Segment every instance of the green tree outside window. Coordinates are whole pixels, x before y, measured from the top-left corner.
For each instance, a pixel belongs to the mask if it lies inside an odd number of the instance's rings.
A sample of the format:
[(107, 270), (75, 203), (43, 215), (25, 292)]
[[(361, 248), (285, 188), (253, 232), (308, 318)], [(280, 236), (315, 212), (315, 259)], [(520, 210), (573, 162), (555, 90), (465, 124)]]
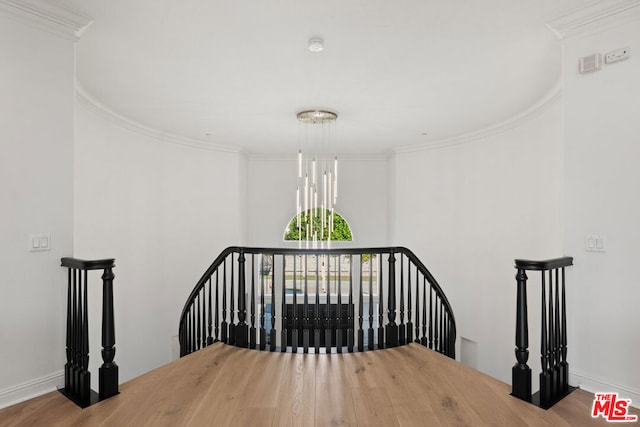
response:
[[(311, 209), (301, 214), (301, 225), (300, 229), (298, 228), (297, 215), (292, 218), (284, 234), (284, 240), (288, 241), (307, 240), (307, 226), (311, 221)], [(333, 222), (334, 228), (331, 237), (332, 241), (352, 241), (352, 234), (349, 226), (342, 216), (334, 212), (333, 215)], [(319, 208), (314, 210), (313, 215), (313, 230), (309, 230), (312, 236), (314, 231), (317, 232), (318, 240), (327, 241), (329, 236), (328, 229), (325, 229), (324, 235), (320, 237), (321, 231), (321, 215), (324, 213), (327, 222), (331, 215), (331, 211)]]

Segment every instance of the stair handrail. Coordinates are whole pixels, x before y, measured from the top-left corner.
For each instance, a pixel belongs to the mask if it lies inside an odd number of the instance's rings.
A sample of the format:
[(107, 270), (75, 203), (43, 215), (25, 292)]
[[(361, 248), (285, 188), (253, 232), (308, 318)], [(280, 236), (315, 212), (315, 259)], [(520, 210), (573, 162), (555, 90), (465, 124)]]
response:
[[(388, 282), (381, 279), (381, 284), (388, 283), (388, 294), (384, 296), (384, 289), (380, 290), (380, 311), (383, 306), (383, 298), (387, 298), (387, 321), (384, 327), (378, 321), (379, 337), (386, 335), (387, 342), (378, 343), (377, 347), (390, 347), (413, 340), (413, 319), (417, 319), (415, 331), (416, 337), (415, 341), (431, 347), (451, 357), (455, 357), (455, 340), (456, 334), (455, 319), (451, 305), (440, 285), (427, 268), (413, 252), (405, 247), (334, 248), (330, 249), (306, 249), (231, 246), (224, 249), (207, 268), (190, 293), (180, 315), (179, 337), (181, 346), (181, 357), (217, 340), (245, 347), (254, 346), (256, 342), (255, 333), (255, 307), (251, 305), (251, 317), (247, 316), (247, 308), (245, 297), (249, 286), (245, 277), (245, 258), (252, 255), (251, 266), (255, 255), (280, 256), (284, 257), (290, 255), (325, 257), (344, 255), (380, 254), (389, 256)], [(223, 287), (222, 304), (226, 304), (228, 299), (231, 306), (235, 300), (233, 294), (229, 300), (226, 293), (227, 259), (231, 254), (233, 259), (229, 267), (232, 282), (237, 280), (237, 289), (232, 285), (228, 292), (237, 291), (238, 312), (238, 323), (234, 321), (234, 306), (229, 311), (231, 323), (226, 323), (226, 305), (223, 306), (221, 324), (218, 319), (219, 276), (217, 272), (222, 268)], [(407, 293), (408, 297), (399, 294), (395, 283), (397, 274), (403, 275), (406, 262), (408, 272)], [(185, 349), (185, 343), (191, 333), (198, 335), (199, 339), (195, 349)], [(418, 311), (421, 302), (415, 297), (416, 313), (412, 312), (414, 305), (411, 298), (414, 290), (423, 296), (422, 313)], [(282, 297), (272, 294), (273, 302), (277, 296), (282, 303), (282, 311), (279, 315), (284, 315), (285, 305), (284, 278), (283, 276)], [(212, 330), (212, 311), (215, 315), (216, 339), (206, 335), (206, 330)], [(255, 304), (255, 277), (252, 273), (251, 286), (251, 303)], [(234, 280), (235, 268), (234, 254), (238, 255), (238, 274)], [(326, 305), (328, 311), (331, 297), (328, 292), (322, 305)], [(396, 255), (400, 258), (400, 273), (396, 273)], [(400, 296), (400, 311), (396, 313), (396, 295)], [(408, 304), (407, 316), (408, 322), (404, 323), (405, 300)], [(404, 292), (405, 280), (401, 279), (399, 285), (400, 291)], [(422, 338), (420, 338), (419, 320), (422, 314)], [(275, 351), (274, 341), (275, 335), (271, 340), (271, 351)], [(212, 294), (215, 294), (216, 309), (213, 309)], [(272, 306), (274, 323), (277, 308)], [(261, 330), (261, 344), (264, 339), (265, 330)], [(320, 305), (317, 291), (315, 306)], [(415, 274), (415, 283), (411, 283), (411, 274)], [(425, 283), (417, 283), (419, 274)], [(347, 318), (355, 322), (355, 313)], [(358, 351), (364, 350), (359, 339)], [(429, 310), (427, 310), (427, 292), (429, 296)], [(209, 289), (206, 297), (204, 293), (207, 284)], [(362, 313), (359, 313), (359, 322), (363, 319)], [(283, 326), (282, 335), (284, 341), (285, 331)], [(369, 328), (372, 328), (370, 312)], [(399, 314), (400, 324), (395, 321)], [(316, 321), (321, 320), (316, 312)], [(222, 330), (218, 336), (218, 325)], [(352, 345), (348, 345), (348, 349), (352, 352)], [(251, 327), (245, 322), (250, 319)], [(353, 344), (353, 338), (346, 340)], [(215, 276), (215, 286), (211, 283)], [(265, 312), (261, 312), (261, 322)], [(415, 267), (415, 273), (409, 270)], [(271, 334), (275, 333), (272, 325)], [(194, 306), (197, 300), (197, 311)], [(338, 319), (330, 319), (337, 323)], [(428, 322), (429, 334), (426, 328)], [(412, 326), (407, 330), (406, 325)], [(429, 320), (425, 319), (429, 313)]]

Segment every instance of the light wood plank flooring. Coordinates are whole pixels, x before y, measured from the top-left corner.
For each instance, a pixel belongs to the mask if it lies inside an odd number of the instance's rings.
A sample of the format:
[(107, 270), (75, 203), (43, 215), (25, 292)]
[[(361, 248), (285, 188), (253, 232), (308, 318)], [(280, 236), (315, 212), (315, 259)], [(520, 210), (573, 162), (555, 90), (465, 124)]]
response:
[(437, 425), (465, 426), (575, 426), (608, 425), (604, 419), (592, 419), (590, 415), (593, 396), (579, 389), (547, 412), (510, 396), (508, 385), (416, 344), (397, 348), (363, 353), (320, 355), (270, 353), (237, 348), (218, 343), (121, 385), (119, 395), (82, 410), (56, 391), (0, 411), (0, 426), (333, 426), (337, 425), (366, 426), (414, 426)]

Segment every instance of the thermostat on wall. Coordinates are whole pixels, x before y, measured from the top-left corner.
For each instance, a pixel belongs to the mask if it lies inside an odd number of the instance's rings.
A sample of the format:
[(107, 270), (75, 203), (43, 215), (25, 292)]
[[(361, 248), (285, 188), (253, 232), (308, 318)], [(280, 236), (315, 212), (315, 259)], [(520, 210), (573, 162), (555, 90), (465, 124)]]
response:
[(591, 55), (585, 56), (579, 59), (579, 70), (580, 74), (585, 74), (601, 70), (602, 64), (602, 58), (600, 53), (596, 53)]

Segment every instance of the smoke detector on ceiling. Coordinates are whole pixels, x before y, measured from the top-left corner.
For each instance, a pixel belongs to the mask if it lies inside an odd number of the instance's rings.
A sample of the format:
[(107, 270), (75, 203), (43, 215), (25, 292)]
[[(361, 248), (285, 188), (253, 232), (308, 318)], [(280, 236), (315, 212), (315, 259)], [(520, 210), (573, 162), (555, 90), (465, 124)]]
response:
[(313, 37), (309, 39), (308, 43), (308, 47), (309, 51), (316, 53), (318, 52), (322, 52), (324, 49), (324, 42), (322, 38), (317, 37)]

